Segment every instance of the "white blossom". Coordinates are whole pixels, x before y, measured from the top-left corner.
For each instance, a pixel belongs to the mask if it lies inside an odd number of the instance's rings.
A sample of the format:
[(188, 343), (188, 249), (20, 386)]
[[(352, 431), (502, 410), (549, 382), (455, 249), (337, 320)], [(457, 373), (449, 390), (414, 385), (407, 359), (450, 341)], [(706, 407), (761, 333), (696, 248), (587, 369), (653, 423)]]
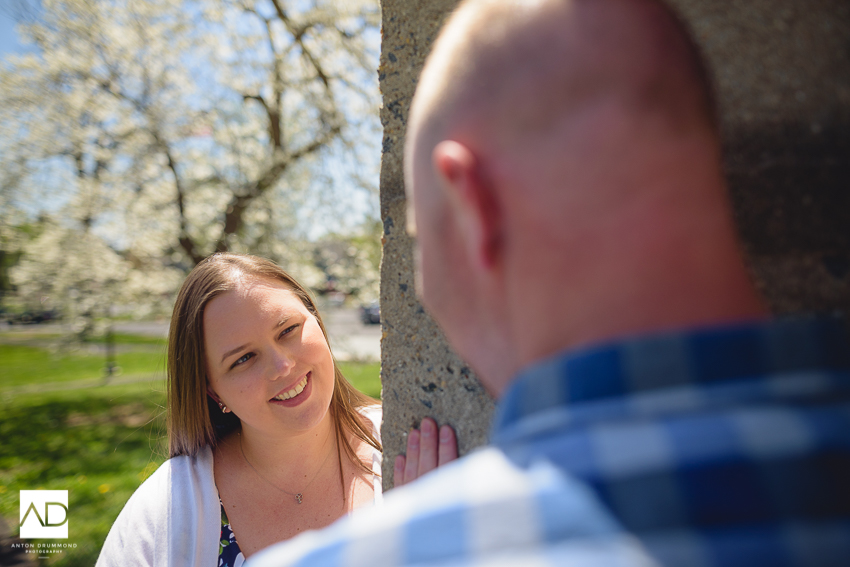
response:
[[(318, 253), (323, 247), (336, 250), (339, 236), (309, 243), (306, 238), (330, 231), (344, 235), (374, 215), (380, 135), (377, 114), (377, 61), (379, 10), (376, 1), (318, 0), (311, 2), (277, 0), (42, 0), (41, 18), (20, 28), (35, 51), (0, 62), (0, 244), (4, 249), (24, 252), (12, 275), (18, 304), (51, 302), (71, 320), (89, 326), (117, 303), (142, 315), (165, 310), (186, 271), (201, 258), (219, 249), (258, 253), (279, 261), (304, 282), (321, 289), (329, 275), (362, 293), (377, 286), (377, 266), (371, 244), (371, 273), (357, 251)], [(20, 231), (44, 214), (37, 237)]]

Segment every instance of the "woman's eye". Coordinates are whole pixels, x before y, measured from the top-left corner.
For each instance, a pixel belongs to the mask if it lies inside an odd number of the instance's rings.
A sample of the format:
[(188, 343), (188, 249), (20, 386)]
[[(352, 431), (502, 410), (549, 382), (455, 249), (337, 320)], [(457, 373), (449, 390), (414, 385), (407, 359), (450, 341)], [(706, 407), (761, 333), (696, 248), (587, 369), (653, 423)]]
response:
[(255, 355), (252, 353), (247, 353), (235, 361), (231, 367), (231, 369), (247, 361)]
[(291, 332), (299, 326), (298, 324), (289, 327), (283, 330), (279, 336), (279, 338), (281, 338), (285, 336)]

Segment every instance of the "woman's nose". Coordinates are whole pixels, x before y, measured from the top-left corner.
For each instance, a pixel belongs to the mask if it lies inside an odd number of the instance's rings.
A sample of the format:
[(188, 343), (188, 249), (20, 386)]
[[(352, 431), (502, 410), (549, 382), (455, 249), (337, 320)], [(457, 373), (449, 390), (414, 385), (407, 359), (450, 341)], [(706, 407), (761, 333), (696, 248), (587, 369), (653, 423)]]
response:
[(294, 366), (294, 361), (292, 356), (288, 349), (280, 348), (276, 348), (272, 350), (270, 370), (271, 375), (271, 379), (275, 379), (287, 376)]

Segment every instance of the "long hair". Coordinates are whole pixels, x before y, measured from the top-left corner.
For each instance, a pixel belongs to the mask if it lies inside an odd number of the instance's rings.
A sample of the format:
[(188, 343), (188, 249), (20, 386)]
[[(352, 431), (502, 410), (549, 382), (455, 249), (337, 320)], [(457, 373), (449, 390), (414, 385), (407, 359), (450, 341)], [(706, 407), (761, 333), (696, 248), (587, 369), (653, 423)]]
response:
[[(203, 321), (205, 308), (213, 298), (237, 287), (238, 280), (244, 276), (262, 277), (280, 281), (298, 297), (310, 313), (315, 316), (327, 342), (328, 336), (320, 314), (307, 290), (275, 263), (255, 256), (225, 253), (219, 253), (208, 257), (196, 266), (184, 282), (178, 294), (171, 319), (168, 343), (167, 366), (168, 397), (167, 422), (169, 456), (194, 455), (204, 447), (214, 448), (220, 440), (241, 427), (241, 422), (234, 414), (221, 412), (216, 402), (207, 395), (208, 381), (206, 372)], [(351, 436), (359, 438), (381, 452), (382, 446), (357, 410), (380, 402), (355, 389), (344, 377), (334, 360), (334, 389), (330, 407), (338, 448), (343, 447), (346, 455), (366, 473), (371, 473), (371, 468), (358, 458), (350, 440)]]

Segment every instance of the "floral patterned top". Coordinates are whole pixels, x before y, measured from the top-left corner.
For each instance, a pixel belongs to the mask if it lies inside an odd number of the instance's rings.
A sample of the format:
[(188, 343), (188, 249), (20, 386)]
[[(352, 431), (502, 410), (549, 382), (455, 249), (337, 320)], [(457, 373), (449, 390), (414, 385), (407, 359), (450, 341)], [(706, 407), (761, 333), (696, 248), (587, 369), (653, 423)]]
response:
[(218, 567), (240, 567), (244, 564), (245, 559), (237, 542), (232, 530), (223, 505), (220, 499), (221, 513), (221, 524), (220, 547)]

